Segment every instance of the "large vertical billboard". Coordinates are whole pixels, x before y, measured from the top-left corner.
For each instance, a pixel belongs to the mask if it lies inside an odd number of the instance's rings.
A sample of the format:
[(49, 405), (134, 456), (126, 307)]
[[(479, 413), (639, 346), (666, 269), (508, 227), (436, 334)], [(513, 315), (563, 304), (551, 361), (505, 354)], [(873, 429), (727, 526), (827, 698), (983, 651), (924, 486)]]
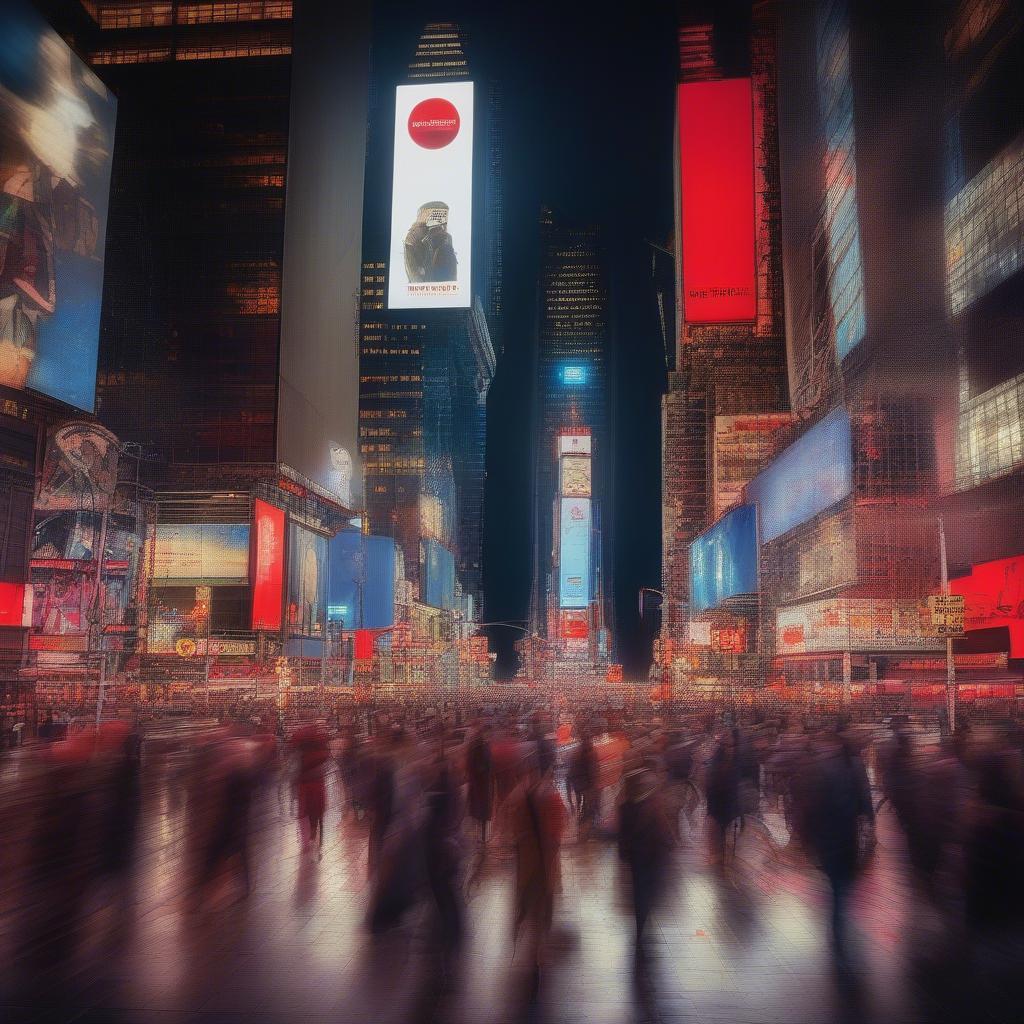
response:
[(383, 629), (394, 626), (396, 553), (395, 541), (388, 537), (363, 535), (359, 530), (342, 530), (329, 543), (329, 588), (328, 609), (331, 620), (342, 622), (343, 629)]
[(99, 80), (27, 5), (17, 0), (0, 9), (0, 384), (17, 389), (31, 389), (86, 411), (94, 410), (105, 237), (117, 102)]
[(261, 500), (254, 501), (254, 519), (252, 560), (253, 590), (251, 622), (253, 630), (280, 630), (282, 623), (285, 530), (285, 514), (283, 510)]
[(682, 310), (685, 323), (700, 324), (754, 321), (756, 317), (754, 148), (751, 82), (747, 78), (681, 83), (678, 88), (678, 116), (682, 273)]
[(591, 533), (591, 501), (587, 498), (560, 498), (560, 537), (558, 557), (559, 567), (559, 608), (587, 608), (590, 599), (591, 553), (590, 549)]
[(433, 607), (454, 610), (456, 606), (455, 595), (455, 565), (453, 553), (436, 540), (429, 538), (421, 541), (421, 589), (423, 602)]
[(468, 308), (471, 304), (473, 108), (473, 84), (469, 82), (434, 83), (398, 86), (396, 93), (393, 188), (388, 297), (388, 309)]
[(289, 529), (288, 568), (288, 626), (292, 635), (311, 637), (322, 636), (326, 613), (327, 579), (327, 538), (292, 522)]

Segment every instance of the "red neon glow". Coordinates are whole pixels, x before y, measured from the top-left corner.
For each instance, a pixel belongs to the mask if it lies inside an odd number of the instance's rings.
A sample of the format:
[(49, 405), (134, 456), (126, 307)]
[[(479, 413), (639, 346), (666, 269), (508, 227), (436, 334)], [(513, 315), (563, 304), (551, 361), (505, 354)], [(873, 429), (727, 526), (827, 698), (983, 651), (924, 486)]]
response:
[(581, 613), (575, 613), (571, 610), (561, 610), (561, 636), (566, 639), (587, 639), (589, 635), (589, 625), (585, 611)]
[(368, 660), (372, 659), (374, 652), (374, 648), (375, 632), (370, 629), (359, 629), (355, 631), (354, 648), (354, 656), (356, 660)]
[(0, 582), (0, 626), (9, 627), (23, 627), (24, 621), (25, 583)]
[(950, 581), (950, 593), (964, 596), (964, 631), (1003, 627), (1009, 631), (1009, 657), (1024, 658), (1024, 555), (1009, 558), (973, 565), (971, 575)]
[(753, 118), (750, 79), (687, 82), (678, 86), (679, 150), (682, 252), (682, 300), (684, 321), (691, 324), (754, 321), (756, 314)]
[(260, 500), (255, 500), (254, 505), (253, 580), (252, 629), (279, 630), (282, 625), (283, 571), (285, 524), (285, 511)]

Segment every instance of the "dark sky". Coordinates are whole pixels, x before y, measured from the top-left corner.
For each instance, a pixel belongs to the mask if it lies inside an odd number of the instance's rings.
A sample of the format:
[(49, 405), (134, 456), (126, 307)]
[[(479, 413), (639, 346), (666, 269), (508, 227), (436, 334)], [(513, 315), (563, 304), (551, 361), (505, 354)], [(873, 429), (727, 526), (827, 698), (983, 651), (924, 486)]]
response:
[[(538, 267), (538, 213), (543, 201), (567, 218), (600, 225), (608, 242), (611, 317), (617, 372), (613, 381), (615, 554), (614, 591), (619, 655), (630, 670), (645, 671), (651, 634), (638, 623), (637, 595), (640, 585), (660, 586), (660, 399), (665, 370), (650, 277), (649, 238), (663, 242), (672, 230), (672, 120), (675, 74), (675, 18), (672, 4), (647, 0), (618, 5), (605, 17), (599, 5), (530, 2), (409, 4), (392, 0), (375, 5), (376, 74), (400, 73), (412, 54), (420, 27), (428, 20), (455, 20), (469, 32), (471, 64), (502, 82), (505, 125), (505, 347), (488, 403), (488, 478), (485, 531), (486, 619), (525, 620), (530, 586), (530, 446), (528, 414)], [(491, 632), (505, 662), (518, 632), (499, 629)]]

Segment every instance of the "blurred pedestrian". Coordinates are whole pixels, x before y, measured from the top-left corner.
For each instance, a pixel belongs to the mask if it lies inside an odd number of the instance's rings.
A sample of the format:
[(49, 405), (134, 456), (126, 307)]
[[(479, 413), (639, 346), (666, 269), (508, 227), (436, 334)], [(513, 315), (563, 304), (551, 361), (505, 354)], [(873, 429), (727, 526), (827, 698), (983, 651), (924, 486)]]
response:
[(326, 788), (324, 776), (325, 765), (329, 759), (329, 750), (327, 734), (319, 724), (296, 731), (291, 742), (297, 747), (299, 760), (295, 784), (299, 819), (302, 835), (303, 850), (310, 850), (315, 846), (318, 860), (322, 856), (323, 836), (323, 821), (326, 809)]
[(493, 813), (494, 787), (493, 762), (489, 740), (485, 729), (482, 725), (474, 731), (466, 753), (466, 775), (468, 783), (468, 807), (470, 816), (480, 825), (481, 842), (486, 843), (487, 827)]

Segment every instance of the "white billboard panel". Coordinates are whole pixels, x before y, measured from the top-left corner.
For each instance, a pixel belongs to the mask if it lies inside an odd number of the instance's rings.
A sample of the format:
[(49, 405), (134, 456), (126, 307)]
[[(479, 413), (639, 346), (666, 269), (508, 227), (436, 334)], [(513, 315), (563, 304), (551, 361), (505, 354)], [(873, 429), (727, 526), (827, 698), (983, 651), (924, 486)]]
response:
[(589, 434), (561, 434), (559, 437), (559, 455), (574, 454), (583, 454), (588, 455), (592, 454), (591, 437)]
[(396, 94), (394, 165), (388, 296), (388, 309), (469, 308), (471, 300), (473, 108), (473, 82), (449, 82), (397, 86)]

